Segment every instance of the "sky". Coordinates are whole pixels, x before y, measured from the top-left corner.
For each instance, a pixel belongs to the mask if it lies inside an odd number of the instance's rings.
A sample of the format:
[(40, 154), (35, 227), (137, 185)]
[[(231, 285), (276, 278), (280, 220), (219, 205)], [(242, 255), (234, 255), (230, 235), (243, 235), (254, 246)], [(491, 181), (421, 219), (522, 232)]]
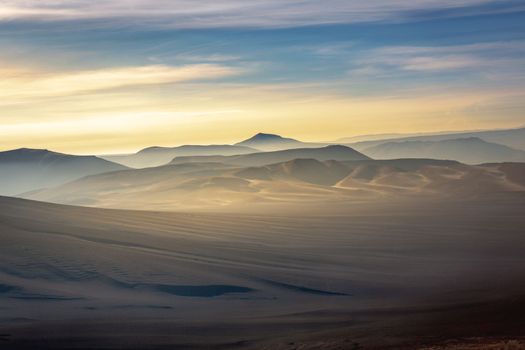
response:
[(275, 133), (308, 141), (325, 141), (364, 134), (429, 132), (445, 130), (473, 130), (525, 126), (525, 3), (521, 0), (204, 0), (0, 0), (0, 150), (24, 147), (41, 148), (76, 154), (108, 154), (132, 152), (151, 145), (214, 144), (237, 142), (259, 132)]

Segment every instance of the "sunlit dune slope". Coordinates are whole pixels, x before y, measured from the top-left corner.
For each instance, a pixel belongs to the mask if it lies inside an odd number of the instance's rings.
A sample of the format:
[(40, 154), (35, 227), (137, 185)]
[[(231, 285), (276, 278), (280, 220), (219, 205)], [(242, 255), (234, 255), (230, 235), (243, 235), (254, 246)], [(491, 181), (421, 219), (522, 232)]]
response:
[(473, 197), (501, 193), (525, 191), (521, 175), (525, 166), (521, 163), (473, 166), (451, 161), (417, 159), (345, 161), (321, 161), (313, 159), (295, 159), (290, 161), (262, 166), (241, 167), (222, 163), (184, 163), (139, 170), (129, 170), (87, 177), (58, 187), (26, 194), (28, 198), (61, 203), (114, 208), (172, 210), (256, 210), (285, 205), (300, 206), (322, 202), (343, 204), (358, 201), (371, 201), (419, 196), (424, 198), (439, 197)]

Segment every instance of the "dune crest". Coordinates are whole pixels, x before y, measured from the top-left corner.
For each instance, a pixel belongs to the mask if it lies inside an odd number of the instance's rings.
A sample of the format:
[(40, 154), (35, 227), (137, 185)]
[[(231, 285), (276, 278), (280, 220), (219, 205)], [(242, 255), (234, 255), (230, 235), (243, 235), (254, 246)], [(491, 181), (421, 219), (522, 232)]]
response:
[[(137, 170), (130, 170), (91, 176), (54, 188), (29, 193), (26, 198), (69, 204), (95, 206), (111, 208), (171, 210), (257, 210), (263, 208), (307, 205), (321, 201), (343, 204), (358, 201), (376, 201), (383, 198), (400, 199), (412, 197), (431, 198), (452, 198), (488, 196), (509, 192), (523, 193), (525, 188), (521, 175), (525, 170), (525, 163), (510, 163), (473, 166), (452, 161), (421, 159), (339, 161), (334, 160), (295, 159), (287, 161), (259, 166), (240, 167), (233, 164), (206, 162), (176, 163), (161, 167)], [(236, 163), (240, 157), (251, 157), (251, 155), (234, 157)]]

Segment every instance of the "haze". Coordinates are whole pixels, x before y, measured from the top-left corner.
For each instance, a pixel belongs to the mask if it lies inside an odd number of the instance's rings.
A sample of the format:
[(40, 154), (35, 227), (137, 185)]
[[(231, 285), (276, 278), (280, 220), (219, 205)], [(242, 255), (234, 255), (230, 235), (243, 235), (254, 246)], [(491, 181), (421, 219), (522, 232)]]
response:
[(525, 349), (525, 79), (525, 5), (516, 0), (252, 0), (113, 0), (0, 0), (0, 350), (92, 349), (362, 350), (519, 350)]

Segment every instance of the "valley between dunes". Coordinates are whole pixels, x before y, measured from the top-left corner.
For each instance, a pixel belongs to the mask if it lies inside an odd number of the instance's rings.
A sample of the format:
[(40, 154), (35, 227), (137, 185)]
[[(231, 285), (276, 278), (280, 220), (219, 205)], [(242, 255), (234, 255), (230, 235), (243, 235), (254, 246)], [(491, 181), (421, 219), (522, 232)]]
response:
[(520, 193), (508, 194), (484, 200), (378, 202), (347, 207), (344, 214), (310, 211), (273, 214), (179, 213), (115, 210), (66, 206), (4, 197), (0, 198), (0, 229), (2, 241), (0, 248), (0, 323), (1, 345), (16, 349), (59, 349), (64, 348), (101, 349), (140, 348), (155, 349), (337, 349), (418, 348), (425, 344), (453, 338), (495, 334), (513, 336), (523, 335), (525, 282), (520, 277), (525, 273), (524, 198)]

